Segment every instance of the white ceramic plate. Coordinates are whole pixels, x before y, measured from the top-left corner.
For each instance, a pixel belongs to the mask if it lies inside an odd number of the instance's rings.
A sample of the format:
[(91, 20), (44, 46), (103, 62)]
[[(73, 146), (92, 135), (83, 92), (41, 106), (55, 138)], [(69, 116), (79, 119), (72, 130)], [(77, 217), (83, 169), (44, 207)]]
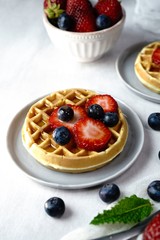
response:
[(117, 156), (113, 161), (100, 169), (92, 172), (77, 174), (63, 173), (51, 170), (43, 166), (34, 159), (26, 150), (23, 146), (21, 138), (21, 129), (26, 115), (31, 105), (40, 99), (38, 99), (25, 107), (15, 116), (10, 125), (8, 131), (7, 141), (8, 147), (9, 152), (14, 162), (15, 162), (19, 169), (23, 171), (28, 176), (32, 179), (40, 183), (57, 188), (66, 189), (77, 189), (86, 188), (101, 184), (106, 181), (110, 180), (120, 175), (126, 171), (136, 160), (142, 148), (144, 140), (144, 132), (142, 124), (139, 118), (135, 112), (133, 112), (131, 108), (121, 101), (117, 100), (119, 105), (126, 116), (128, 122), (129, 128), (129, 134), (128, 138), (127, 143), (122, 153)]
[(160, 103), (160, 94), (155, 93), (150, 90), (144, 86), (143, 85), (138, 79), (135, 74), (134, 69), (134, 64), (137, 56), (140, 51), (144, 46), (148, 44), (147, 42), (143, 42), (132, 46), (126, 49), (118, 58), (116, 62), (116, 68), (119, 76), (123, 83), (131, 90), (135, 93), (143, 98), (153, 102)]

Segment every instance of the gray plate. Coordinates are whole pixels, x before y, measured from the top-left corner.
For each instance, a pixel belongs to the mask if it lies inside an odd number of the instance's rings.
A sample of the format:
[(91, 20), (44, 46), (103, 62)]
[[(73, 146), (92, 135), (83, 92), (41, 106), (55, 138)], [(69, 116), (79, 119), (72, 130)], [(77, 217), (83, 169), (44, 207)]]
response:
[(131, 90), (143, 98), (153, 102), (160, 103), (160, 94), (155, 93), (145, 87), (138, 79), (135, 74), (134, 69), (134, 64), (137, 56), (141, 49), (148, 44), (147, 42), (143, 42), (132, 46), (126, 49), (118, 58), (116, 62), (116, 68), (119, 76), (123, 83)]
[(8, 149), (11, 156), (14, 162), (18, 167), (24, 173), (32, 179), (42, 184), (57, 188), (66, 189), (77, 189), (86, 188), (101, 184), (118, 176), (125, 172), (136, 160), (143, 146), (144, 138), (144, 132), (142, 124), (139, 118), (135, 112), (133, 112), (131, 108), (124, 103), (118, 100), (117, 99), (118, 103), (126, 117), (129, 127), (129, 134), (128, 138), (127, 143), (122, 153), (116, 157), (113, 161), (100, 169), (92, 172), (77, 174), (63, 173), (54, 171), (47, 168), (38, 163), (26, 150), (23, 146), (21, 138), (21, 128), (27, 113), (31, 105), (35, 102), (39, 100), (38, 99), (25, 107), (15, 116), (10, 125), (8, 130), (7, 141)]

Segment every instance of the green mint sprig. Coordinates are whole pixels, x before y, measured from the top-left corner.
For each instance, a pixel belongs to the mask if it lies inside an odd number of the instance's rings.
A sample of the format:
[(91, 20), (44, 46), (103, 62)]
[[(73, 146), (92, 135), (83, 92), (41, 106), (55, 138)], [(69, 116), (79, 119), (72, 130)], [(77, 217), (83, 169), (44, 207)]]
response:
[(121, 199), (114, 207), (109, 210), (104, 210), (103, 213), (99, 213), (96, 217), (95, 216), (91, 222), (91, 224), (97, 225), (107, 223), (126, 223), (124, 224), (131, 223), (137, 223), (141, 221), (151, 214), (153, 207), (149, 200), (150, 199), (145, 199), (137, 197), (136, 195), (132, 195), (132, 196)]

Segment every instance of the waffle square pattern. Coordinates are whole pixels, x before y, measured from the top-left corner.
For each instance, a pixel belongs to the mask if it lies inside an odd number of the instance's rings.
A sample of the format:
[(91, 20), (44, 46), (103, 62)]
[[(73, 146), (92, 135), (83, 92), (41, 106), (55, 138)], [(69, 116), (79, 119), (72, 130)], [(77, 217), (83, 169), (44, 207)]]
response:
[(115, 158), (123, 149), (126, 143), (127, 138), (128, 134), (128, 127), (127, 122), (120, 108), (118, 107), (119, 122), (113, 127), (109, 128), (112, 133), (112, 137), (109, 141), (105, 150), (99, 152), (93, 151), (87, 151), (87, 150), (78, 148), (72, 141), (64, 146), (61, 146), (56, 143), (53, 138), (53, 129), (50, 125), (49, 118), (54, 109), (63, 105), (68, 104), (80, 106), (85, 106), (86, 101), (93, 96), (96, 95), (96, 92), (88, 90), (82, 89), (67, 89), (65, 90), (57, 91), (43, 98), (31, 106), (26, 116), (22, 129), (22, 140), (24, 145), (27, 150), (38, 162), (46, 167), (59, 171), (63, 172), (78, 173), (83, 172), (92, 171), (99, 168), (103, 166)]
[(160, 65), (156, 65), (152, 60), (152, 55), (155, 50), (159, 48), (160, 48), (160, 42), (156, 42), (158, 41), (154, 42), (153, 42), (147, 45), (141, 50), (136, 59), (135, 63), (135, 67), (134, 67), (136, 75), (142, 84), (146, 87), (152, 91), (157, 93), (160, 94)]

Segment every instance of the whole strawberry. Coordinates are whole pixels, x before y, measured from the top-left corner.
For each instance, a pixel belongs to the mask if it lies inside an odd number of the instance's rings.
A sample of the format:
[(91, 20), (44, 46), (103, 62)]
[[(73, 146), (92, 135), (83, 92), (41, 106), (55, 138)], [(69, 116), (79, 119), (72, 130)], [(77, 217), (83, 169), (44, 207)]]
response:
[(66, 13), (71, 16), (74, 22), (73, 27), (73, 31), (78, 32), (89, 32), (96, 31), (96, 20), (93, 7), (92, 7), (91, 3), (87, 0), (67, 0), (66, 9)]
[(52, 5), (54, 4), (52, 3), (59, 4), (61, 9), (65, 9), (66, 5), (66, 0), (44, 0), (44, 9), (48, 8), (51, 4)]
[(145, 229), (143, 235), (143, 240), (160, 240), (160, 213), (156, 215), (150, 222)]
[(96, 3), (95, 8), (95, 9), (98, 15), (104, 14), (111, 19), (112, 23), (112, 25), (113, 25), (119, 21), (122, 17), (123, 13), (122, 12), (122, 8), (120, 2), (117, 0), (100, 0)]
[(54, 20), (54, 19), (59, 17), (64, 11), (66, 4), (66, 0), (45, 0), (44, 3), (44, 11), (46, 14), (48, 18), (49, 19)]

